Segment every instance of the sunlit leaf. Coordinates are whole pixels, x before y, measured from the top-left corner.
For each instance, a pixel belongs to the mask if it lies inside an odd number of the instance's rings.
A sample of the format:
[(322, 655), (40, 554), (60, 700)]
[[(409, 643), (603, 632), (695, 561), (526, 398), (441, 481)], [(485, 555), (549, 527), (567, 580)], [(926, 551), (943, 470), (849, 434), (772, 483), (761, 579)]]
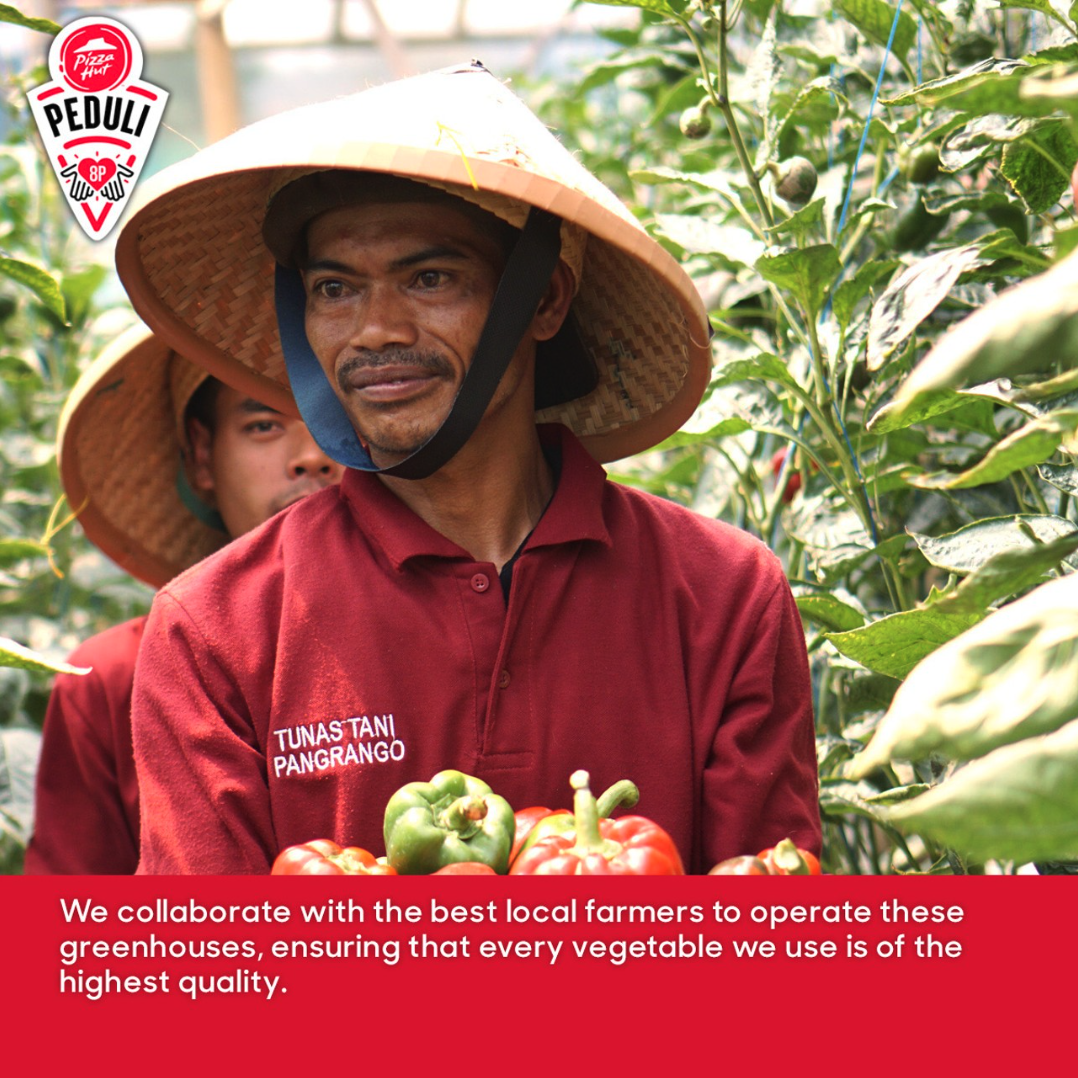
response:
[(907, 530), (929, 563), (938, 568), (963, 575), (975, 572), (997, 555), (1010, 551), (1031, 549), (1078, 532), (1078, 526), (1065, 518), (1051, 515), (1020, 514), (1012, 516), (982, 519), (945, 535), (934, 537)]
[(910, 478), (910, 483), (921, 488), (950, 490), (970, 488), (998, 481), (1019, 470), (1045, 461), (1055, 453), (1068, 431), (1074, 429), (1072, 425), (1064, 425), (1050, 417), (1032, 421), (1000, 441), (975, 465), (958, 473), (938, 473)]
[(1002, 292), (945, 333), (900, 387), (895, 399), (902, 407), (924, 393), (958, 385), (986, 382), (999, 376), (1047, 369), (1058, 360), (1078, 356), (1078, 250), (1045, 271)]
[(999, 171), (1017, 194), (1022, 198), (1031, 214), (1038, 214), (1048, 211), (1069, 187), (1071, 173), (1078, 158), (1078, 148), (1064, 120), (1038, 128), (1018, 141), (1005, 146)]
[[(886, 46), (890, 37), (895, 17), (894, 7), (883, 0), (833, 0), (832, 9), (841, 15), (864, 34), (867, 39), (880, 46)], [(898, 21), (892, 44), (892, 54), (903, 60), (916, 39), (917, 26), (915, 20), (903, 10), (898, 16)]]
[(903, 345), (924, 319), (928, 317), (945, 298), (962, 273), (981, 262), (980, 245), (971, 244), (961, 247), (948, 249), (921, 259), (894, 279), (873, 305), (870, 321), (867, 354), (868, 370), (878, 370), (887, 358)]
[(994, 613), (930, 655), (914, 669), (895, 695), (891, 706), (866, 749), (848, 769), (852, 776), (860, 776), (894, 759), (921, 759), (937, 752), (953, 759), (971, 759), (1008, 743), (1052, 731), (1078, 716), (1078, 679), (1074, 675), (1078, 652), (1078, 575), (1068, 575), (1045, 584)]
[(11, 5), (0, 4), (0, 22), (8, 23), (52, 35), (58, 34), (61, 30), (61, 26), (49, 19), (31, 17), (27, 16)]
[(922, 605), (912, 610), (898, 612), (847, 632), (826, 634), (828, 640), (841, 652), (871, 670), (896, 678), (903, 678), (926, 656), (976, 623), (983, 615), (975, 613), (948, 613), (930, 605)]
[(0, 666), (11, 667), (37, 671), (82, 674), (88, 673), (90, 668), (79, 668), (66, 663), (52, 660), (6, 637), (0, 637)]
[(904, 830), (915, 831), (979, 860), (993, 858), (1023, 861), (1076, 858), (1078, 850), (1078, 721), (1072, 721), (1057, 732), (1003, 747), (962, 768), (941, 784), (919, 797), (887, 810), (887, 819)]
[(840, 269), (838, 251), (831, 244), (819, 244), (798, 249), (766, 254), (755, 263), (756, 270), (764, 279), (790, 292), (806, 309), (810, 317), (816, 318), (823, 304), (823, 299)]
[(65, 304), (59, 285), (54, 277), (37, 266), (11, 258), (0, 258), (0, 273), (22, 284), (31, 290), (52, 313), (63, 322), (65, 318)]

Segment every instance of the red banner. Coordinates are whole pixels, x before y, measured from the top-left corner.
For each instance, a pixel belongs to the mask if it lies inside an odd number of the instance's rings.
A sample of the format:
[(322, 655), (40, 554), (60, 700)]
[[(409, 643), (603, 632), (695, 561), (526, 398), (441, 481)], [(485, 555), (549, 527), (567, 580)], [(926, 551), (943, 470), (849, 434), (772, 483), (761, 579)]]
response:
[(766, 1067), (842, 1062), (884, 1073), (925, 1066), (934, 1058), (961, 1058), (963, 1064), (1063, 1063), (1078, 936), (1072, 924), (1076, 884), (1064, 877), (557, 879), (489, 878), (214, 878), (10, 878), (0, 881), (3, 967), (0, 1012), (9, 1031), (6, 1059), (39, 1066), (44, 1058), (74, 1066), (123, 1047), (123, 1057), (199, 1065), (233, 1057), (278, 1068), (287, 1061), (470, 1066), (514, 1059), (513, 1073), (548, 1073), (578, 1064), (744, 1063)]

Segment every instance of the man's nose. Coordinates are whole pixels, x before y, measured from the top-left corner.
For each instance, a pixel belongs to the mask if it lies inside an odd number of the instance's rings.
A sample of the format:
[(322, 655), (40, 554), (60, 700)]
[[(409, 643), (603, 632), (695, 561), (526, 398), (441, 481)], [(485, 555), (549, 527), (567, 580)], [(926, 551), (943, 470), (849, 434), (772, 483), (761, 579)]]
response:
[(357, 349), (376, 352), (389, 347), (411, 347), (417, 342), (417, 331), (410, 303), (393, 283), (376, 283), (369, 287), (363, 301), (356, 308), (356, 318), (349, 341)]
[(324, 453), (304, 425), (297, 423), (297, 429), (294, 433), (294, 449), (289, 462), (289, 473), (292, 478), (307, 476), (314, 478), (323, 486), (339, 482), (343, 472), (343, 466), (333, 460)]

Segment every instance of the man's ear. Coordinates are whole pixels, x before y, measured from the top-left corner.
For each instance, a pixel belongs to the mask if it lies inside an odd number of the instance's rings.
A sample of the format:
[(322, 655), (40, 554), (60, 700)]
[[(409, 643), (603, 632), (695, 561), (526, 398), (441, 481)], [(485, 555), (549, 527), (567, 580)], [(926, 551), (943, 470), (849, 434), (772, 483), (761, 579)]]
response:
[(547, 289), (538, 307), (531, 326), (533, 338), (537, 341), (548, 340), (556, 334), (565, 320), (574, 297), (574, 288), (575, 284), (572, 273), (564, 261), (558, 261)]
[(185, 464), (192, 489), (212, 494), (215, 489), (213, 470), (213, 432), (197, 418), (188, 418), (186, 425), (190, 453), (185, 455)]

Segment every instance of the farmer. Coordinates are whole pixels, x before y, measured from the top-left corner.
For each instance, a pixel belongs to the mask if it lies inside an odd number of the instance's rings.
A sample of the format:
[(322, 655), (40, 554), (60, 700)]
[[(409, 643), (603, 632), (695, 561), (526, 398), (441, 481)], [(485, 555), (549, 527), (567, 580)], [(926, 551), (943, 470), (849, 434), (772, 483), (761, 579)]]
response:
[[(86, 370), (67, 402), (60, 421), (59, 460), (65, 491), (89, 539), (131, 574), (157, 588), (236, 536), (245, 533), (291, 503), (340, 479), (341, 468), (323, 454), (302, 424), (227, 387), (178, 356), (140, 325), (119, 338)], [(36, 819), (24, 871), (37, 874), (130, 874), (138, 864), (139, 809), (132, 743), (130, 706), (136, 654), (146, 626), (145, 616), (102, 631), (79, 646), (68, 661), (91, 673), (57, 675), (47, 709), (36, 789)]]
[[(154, 603), (135, 690), (135, 742), (144, 809), (140, 873), (264, 873), (281, 848), (321, 836), (381, 852), (384, 805), (399, 786), (451, 767), (481, 777), (515, 806), (569, 804), (569, 774), (587, 768), (597, 790), (627, 776), (642, 790), (638, 810), (670, 831), (692, 873), (789, 836), (806, 849), (820, 847), (813, 727), (803, 630), (779, 561), (760, 543), (731, 527), (607, 480), (600, 463), (644, 450), (675, 431), (697, 406), (710, 376), (709, 321), (691, 281), (624, 208), (497, 79), (477, 65), (404, 80), (260, 122), (149, 181), (119, 240), (116, 264), (137, 309), (152, 326), (224, 379), (285, 411), (295, 402), (324, 451), (348, 466), (340, 487), (317, 495), (161, 590)], [(277, 359), (277, 325), (288, 370)]]

